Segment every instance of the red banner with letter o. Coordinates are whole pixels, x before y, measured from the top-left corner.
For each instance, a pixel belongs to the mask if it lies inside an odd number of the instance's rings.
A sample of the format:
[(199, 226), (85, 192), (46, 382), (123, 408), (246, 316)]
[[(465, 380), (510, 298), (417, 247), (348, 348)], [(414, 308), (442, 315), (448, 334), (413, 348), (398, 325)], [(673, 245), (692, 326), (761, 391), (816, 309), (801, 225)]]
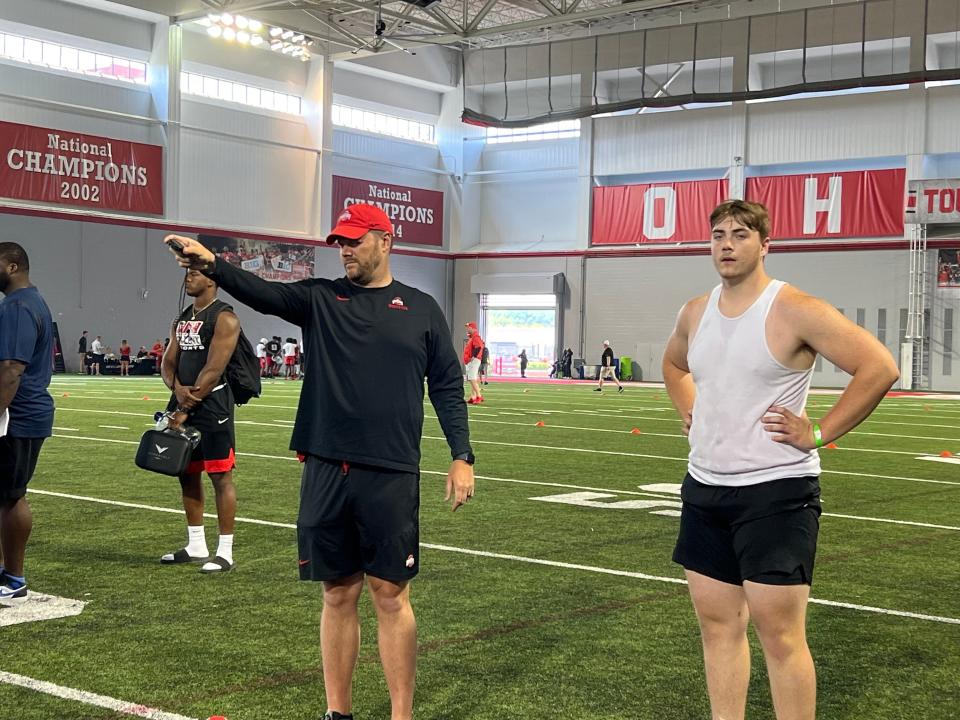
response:
[(713, 209), (727, 198), (730, 186), (726, 179), (715, 180), (595, 187), (593, 193), (592, 244), (621, 244), (687, 242), (705, 242), (711, 239), (709, 216)]
[(364, 203), (378, 206), (386, 212), (394, 227), (395, 241), (399, 243), (441, 247), (443, 243), (443, 216), (444, 196), (443, 192), (338, 176), (332, 176), (332, 210), (331, 227), (336, 224), (336, 219), (345, 207), (357, 203)]
[(0, 197), (159, 215), (163, 213), (163, 147), (8, 122), (0, 122)]
[(770, 235), (775, 239), (836, 238), (891, 236), (904, 237), (904, 187), (906, 172), (904, 168), (893, 169), (747, 178), (745, 192), (747, 200), (763, 203), (769, 211), (772, 226)]

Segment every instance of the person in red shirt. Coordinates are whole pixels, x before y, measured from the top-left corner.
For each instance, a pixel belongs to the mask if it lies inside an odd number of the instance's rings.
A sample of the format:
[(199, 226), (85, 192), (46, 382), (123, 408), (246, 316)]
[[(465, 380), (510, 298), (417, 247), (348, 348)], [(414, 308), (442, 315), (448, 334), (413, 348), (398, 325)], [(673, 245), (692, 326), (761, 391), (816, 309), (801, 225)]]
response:
[(479, 334), (477, 324), (469, 321), (465, 326), (467, 331), (468, 339), (463, 352), (463, 361), (465, 365), (467, 378), (471, 387), (471, 397), (467, 400), (467, 404), (478, 404), (484, 402), (480, 389), (479, 372), (484, 346), (484, 342)]
[(164, 353), (164, 345), (161, 340), (157, 339), (152, 348), (149, 354), (155, 359), (156, 367), (156, 372), (160, 372), (161, 361)]
[(122, 340), (120, 350), (120, 364), (121, 376), (129, 377), (129, 368), (131, 356), (131, 348), (127, 341), (128, 340)]

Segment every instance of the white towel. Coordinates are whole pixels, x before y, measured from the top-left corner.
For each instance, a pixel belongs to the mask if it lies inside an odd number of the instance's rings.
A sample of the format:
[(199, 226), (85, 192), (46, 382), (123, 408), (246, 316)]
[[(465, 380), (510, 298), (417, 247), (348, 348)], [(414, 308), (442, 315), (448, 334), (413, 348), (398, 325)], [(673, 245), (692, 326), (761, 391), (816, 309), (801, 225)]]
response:
[(9, 418), (9, 411), (5, 410), (1, 416), (0, 414), (0, 437), (4, 437), (6, 435), (8, 426)]

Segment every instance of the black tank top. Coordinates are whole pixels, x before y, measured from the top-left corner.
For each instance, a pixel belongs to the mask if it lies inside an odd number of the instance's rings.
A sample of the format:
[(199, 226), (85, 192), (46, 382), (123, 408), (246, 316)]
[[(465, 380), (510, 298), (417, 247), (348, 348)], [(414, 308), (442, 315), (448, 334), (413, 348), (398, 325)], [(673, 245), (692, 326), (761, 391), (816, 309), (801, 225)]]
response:
[[(181, 385), (194, 385), (207, 362), (210, 347), (214, 336), (217, 320), (221, 312), (233, 310), (232, 306), (218, 299), (196, 314), (192, 304), (184, 309), (177, 320), (175, 330), (179, 348), (179, 353), (176, 373)], [(201, 430), (224, 430), (227, 424), (232, 432), (234, 403), (232, 393), (225, 379), (221, 377), (210, 394), (203, 401), (200, 406), (191, 412), (189, 423)], [(175, 395), (171, 400), (171, 405), (176, 407)]]

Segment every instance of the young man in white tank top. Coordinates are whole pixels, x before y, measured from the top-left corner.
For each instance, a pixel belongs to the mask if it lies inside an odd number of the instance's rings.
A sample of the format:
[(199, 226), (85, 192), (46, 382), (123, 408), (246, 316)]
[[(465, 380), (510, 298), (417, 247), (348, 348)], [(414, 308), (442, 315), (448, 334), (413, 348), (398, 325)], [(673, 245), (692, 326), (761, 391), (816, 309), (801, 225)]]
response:
[[(769, 219), (764, 205), (736, 200), (721, 204), (711, 213), (712, 259), (722, 282), (711, 293), (690, 300), (681, 310), (662, 362), (666, 387), (690, 441), (689, 467), (682, 489), (683, 508), (674, 560), (684, 567), (702, 636), (708, 691), (714, 720), (744, 720), (750, 669), (747, 623), (752, 619), (765, 656), (777, 720), (812, 720), (815, 716), (817, 677), (806, 640), (805, 622), (820, 518), (819, 458), (815, 449), (840, 437), (866, 419), (900, 375), (891, 354), (873, 336), (844, 317), (829, 304), (767, 276), (763, 263), (769, 249)], [(817, 353), (853, 376), (835, 406), (819, 420), (809, 420), (804, 409)]]

